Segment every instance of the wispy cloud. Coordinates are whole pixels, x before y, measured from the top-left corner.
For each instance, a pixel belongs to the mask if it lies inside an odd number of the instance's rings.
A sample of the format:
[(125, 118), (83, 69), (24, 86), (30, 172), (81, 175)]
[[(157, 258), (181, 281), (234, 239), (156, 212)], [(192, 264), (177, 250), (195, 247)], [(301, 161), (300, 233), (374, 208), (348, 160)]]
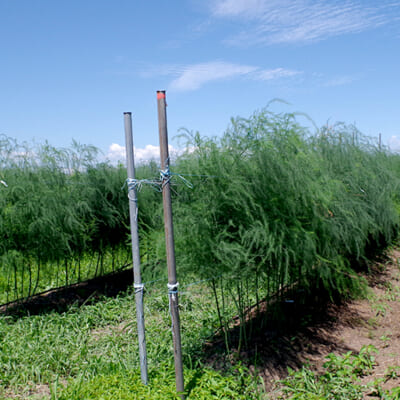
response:
[(227, 79), (239, 76), (247, 75), (257, 70), (257, 67), (252, 66), (235, 64), (218, 61), (213, 62), (201, 63), (187, 66), (179, 76), (171, 82), (170, 87), (171, 89), (181, 91), (194, 90), (199, 88), (208, 82)]
[(294, 76), (301, 74), (301, 72), (300, 71), (292, 70), (281, 68), (277, 68), (275, 69), (267, 69), (255, 71), (256, 72), (252, 75), (254, 79), (267, 81), (268, 80), (273, 80), (282, 78), (286, 78)]
[(331, 87), (344, 86), (350, 84), (359, 79), (358, 77), (348, 76), (341, 76), (329, 80), (322, 85), (325, 87)]
[(147, 77), (158, 75), (164, 75), (174, 77), (169, 85), (169, 90), (180, 91), (191, 91), (196, 90), (210, 82), (222, 81), (237, 78), (243, 78), (262, 81), (274, 80), (291, 77), (299, 74), (302, 72), (283, 68), (266, 69), (256, 66), (242, 64), (238, 64), (221, 61), (211, 61), (203, 63), (186, 65), (167, 65), (159, 67), (156, 69), (149, 69), (145, 72)]
[(230, 16), (237, 16), (254, 17), (260, 14), (259, 13), (264, 11), (266, 2), (263, 0), (218, 0), (213, 2), (212, 11), (215, 16), (225, 17)]
[(238, 45), (259, 44), (304, 43), (319, 41), (331, 37), (345, 34), (356, 33), (381, 26), (393, 20), (393, 13), (399, 15), (400, 9), (399, 2), (382, 1), (373, 6), (367, 6), (359, 0), (342, 0), (331, 2), (318, 0), (212, 0), (211, 13), (214, 18), (219, 18), (239, 20), (245, 23), (245, 28), (234, 36), (227, 39), (228, 43)]

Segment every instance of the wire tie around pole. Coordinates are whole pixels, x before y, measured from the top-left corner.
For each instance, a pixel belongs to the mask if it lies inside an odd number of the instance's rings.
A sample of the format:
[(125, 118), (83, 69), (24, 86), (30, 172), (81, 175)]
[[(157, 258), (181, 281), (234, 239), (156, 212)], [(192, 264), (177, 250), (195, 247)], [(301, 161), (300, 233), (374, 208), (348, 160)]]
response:
[(178, 290), (179, 282), (174, 283), (176, 284), (172, 284), (168, 283), (167, 285), (168, 289), (168, 294), (170, 295), (179, 293), (178, 292)]
[(174, 319), (172, 314), (171, 305), (171, 301), (173, 298), (172, 296), (177, 294), (178, 292), (178, 290), (179, 282), (177, 282), (174, 284), (167, 283), (168, 292), (169, 300), (170, 298), (169, 305), (169, 312), (171, 319), (171, 329), (173, 336), (174, 334), (174, 322), (173, 324)]
[(134, 283), (134, 286), (135, 294), (139, 293), (144, 291), (144, 286), (146, 286), (142, 283)]

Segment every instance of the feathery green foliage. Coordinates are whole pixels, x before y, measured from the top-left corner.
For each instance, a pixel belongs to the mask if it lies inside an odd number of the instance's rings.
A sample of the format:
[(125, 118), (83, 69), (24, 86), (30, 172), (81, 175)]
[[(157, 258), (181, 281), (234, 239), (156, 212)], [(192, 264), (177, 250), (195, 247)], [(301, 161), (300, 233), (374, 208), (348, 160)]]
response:
[[(255, 300), (285, 295), (286, 289), (296, 287), (311, 291), (322, 288), (333, 294), (350, 296), (362, 291), (363, 284), (353, 267), (368, 260), (372, 251), (382, 248), (396, 236), (399, 223), (399, 183), (400, 169), (399, 156), (378, 148), (353, 127), (342, 124), (323, 128), (313, 135), (298, 122), (295, 114), (275, 114), (265, 109), (246, 119), (236, 117), (221, 138), (203, 138), (198, 134), (184, 133), (189, 150), (174, 163), (172, 170), (193, 182), (192, 188), (173, 175), (175, 234), (179, 272), (191, 279), (207, 279), (223, 277), (223, 285), (212, 282), (215, 294), (232, 296), (240, 315)], [(32, 147), (1, 136), (0, 164), (2, 177), (9, 185), (0, 189), (0, 251), (2, 275), (0, 284), (8, 300), (26, 296), (45, 288), (66, 284), (109, 271), (127, 263), (130, 258), (128, 239), (128, 203), (124, 186), (126, 175), (123, 165), (114, 166), (96, 161), (96, 148), (73, 143), (70, 149), (56, 149), (48, 144)], [(160, 192), (145, 186), (139, 194), (139, 226), (145, 279), (153, 279), (164, 273), (165, 253), (161, 197)], [(154, 162), (137, 168), (137, 178), (157, 178), (158, 170)]]
[(189, 143), (195, 150), (180, 161), (176, 167), (180, 171), (211, 176), (200, 181), (191, 193), (188, 189), (175, 200), (181, 250), (189, 271), (198, 271), (202, 276), (209, 277), (219, 273), (242, 279), (260, 277), (271, 280), (270, 291), (273, 292), (292, 282), (310, 288), (321, 285), (328, 289), (350, 295), (360, 284), (350, 263), (366, 260), (369, 250), (388, 244), (396, 235), (399, 220), (395, 201), (398, 191), (399, 178), (390, 167), (392, 158), (398, 156), (377, 150), (352, 127), (337, 125), (332, 130), (323, 129), (315, 136), (311, 136), (307, 130), (298, 124), (294, 115), (274, 115), (265, 110), (247, 119), (235, 119), (222, 139), (203, 139), (197, 134), (188, 137)]

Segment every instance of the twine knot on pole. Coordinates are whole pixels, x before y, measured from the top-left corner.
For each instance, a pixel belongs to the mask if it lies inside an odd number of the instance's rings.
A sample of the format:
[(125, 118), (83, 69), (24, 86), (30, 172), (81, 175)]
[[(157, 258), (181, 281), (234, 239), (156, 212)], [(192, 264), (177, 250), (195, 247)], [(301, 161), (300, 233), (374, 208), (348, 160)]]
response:
[[(157, 180), (153, 180), (145, 179), (140, 180), (132, 178), (127, 178), (122, 188), (123, 190), (127, 185), (128, 189), (128, 196), (132, 191), (136, 191), (139, 192), (142, 188), (144, 184), (148, 184), (154, 188), (158, 191), (160, 191), (159, 187), (161, 183)], [(138, 199), (134, 198), (136, 199), (131, 199), (135, 201)]]
[(163, 187), (169, 183), (171, 178), (171, 173), (168, 166), (163, 170), (160, 170), (160, 176), (162, 184), (162, 188)]
[(183, 174), (178, 173), (174, 173), (169, 170), (169, 167), (168, 167), (164, 170), (160, 170), (160, 176), (162, 184), (162, 188), (163, 187), (171, 181), (172, 176), (176, 176), (182, 180), (182, 181), (188, 188), (193, 189), (193, 184), (183, 177)]
[(132, 178), (127, 178), (125, 184), (126, 184), (128, 188), (128, 192), (129, 192), (136, 189), (136, 190), (140, 190), (142, 184), (141, 183), (139, 180)]

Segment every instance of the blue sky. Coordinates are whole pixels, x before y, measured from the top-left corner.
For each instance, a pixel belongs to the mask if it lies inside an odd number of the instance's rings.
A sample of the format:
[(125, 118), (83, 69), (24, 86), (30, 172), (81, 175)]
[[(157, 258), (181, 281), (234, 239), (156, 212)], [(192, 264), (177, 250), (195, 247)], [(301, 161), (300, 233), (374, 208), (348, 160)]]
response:
[(122, 0), (0, 0), (0, 133), (21, 140), (47, 141), (58, 147), (68, 147), (74, 139), (81, 143), (95, 145), (111, 158), (124, 152), (123, 112), (131, 111), (133, 115), (134, 143), (143, 158), (157, 151), (158, 137), (156, 90), (167, 90), (168, 131), (171, 138), (183, 127), (206, 136), (222, 135), (232, 116), (248, 116), (276, 97), (287, 101), (291, 105), (273, 104), (271, 110), (305, 112), (320, 126), (338, 121), (355, 124), (365, 134), (377, 137), (381, 132), (384, 143), (400, 148), (400, 80), (400, 1), (338, 0), (186, 0), (145, 2)]

